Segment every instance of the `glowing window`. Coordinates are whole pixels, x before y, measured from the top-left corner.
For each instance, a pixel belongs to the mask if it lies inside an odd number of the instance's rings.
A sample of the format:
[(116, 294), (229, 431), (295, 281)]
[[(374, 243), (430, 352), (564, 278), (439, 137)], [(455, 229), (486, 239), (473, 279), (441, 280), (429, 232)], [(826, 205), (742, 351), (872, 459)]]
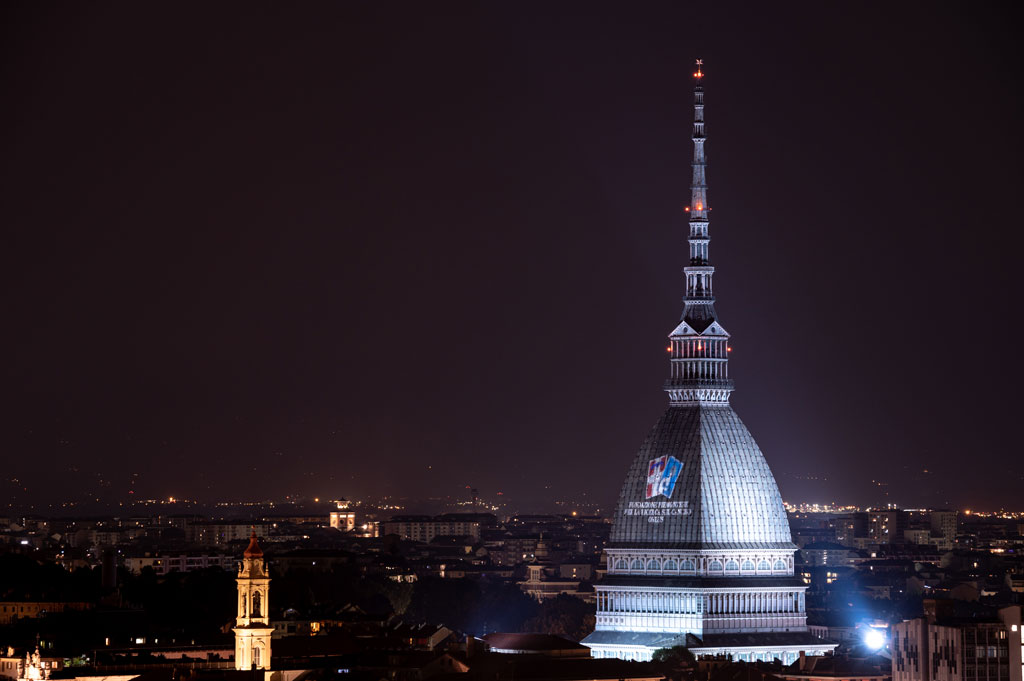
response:
[(615, 566), (615, 570), (624, 570), (628, 569), (628, 564), (626, 560), (621, 558), (616, 561)]
[(661, 570), (659, 562), (655, 559), (650, 559), (647, 564), (647, 570)]
[(689, 559), (685, 559), (687, 560), (682, 561), (680, 569), (684, 571), (695, 571), (696, 567), (694, 561)]
[(722, 572), (723, 568), (722, 562), (718, 560), (712, 560), (708, 565), (708, 571), (715, 571)]
[(632, 563), (631, 568), (632, 570), (641, 571), (643, 570), (643, 562), (639, 559), (635, 559)]
[(678, 568), (676, 561), (672, 559), (670, 559), (665, 562), (663, 569), (666, 571), (676, 571)]
[(781, 570), (785, 570), (786, 568), (786, 564), (780, 559), (775, 562), (774, 566), (774, 570), (778, 571)]
[(730, 560), (725, 563), (725, 571), (739, 571), (739, 565), (737, 561), (733, 560)]
[(766, 571), (770, 570), (770, 565), (766, 560), (762, 560), (758, 563), (757, 570), (762, 571)]
[(756, 568), (752, 560), (746, 560), (743, 562), (742, 569), (744, 571), (752, 571)]

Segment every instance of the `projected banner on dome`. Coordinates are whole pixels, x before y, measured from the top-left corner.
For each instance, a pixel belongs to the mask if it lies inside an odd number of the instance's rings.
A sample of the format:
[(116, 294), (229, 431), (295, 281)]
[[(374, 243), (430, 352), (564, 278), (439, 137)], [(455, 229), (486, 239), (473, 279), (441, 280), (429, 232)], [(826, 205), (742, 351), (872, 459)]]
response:
[(665, 516), (689, 516), (691, 512), (688, 501), (661, 502), (653, 501), (631, 501), (626, 508), (622, 510), (623, 515), (630, 516), (647, 516), (649, 522), (657, 523), (663, 521)]
[(646, 491), (646, 498), (650, 499), (661, 494), (666, 498), (671, 498), (675, 485), (683, 466), (682, 462), (670, 455), (665, 455), (649, 461)]

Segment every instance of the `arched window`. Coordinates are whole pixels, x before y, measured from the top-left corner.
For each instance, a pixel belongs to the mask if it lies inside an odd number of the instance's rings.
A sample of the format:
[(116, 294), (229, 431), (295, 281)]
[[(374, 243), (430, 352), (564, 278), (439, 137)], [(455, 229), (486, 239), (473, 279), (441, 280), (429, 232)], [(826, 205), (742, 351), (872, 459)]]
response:
[(762, 559), (757, 566), (757, 571), (769, 571), (770, 567), (769, 563), (765, 560)]
[(780, 559), (775, 562), (773, 570), (778, 571), (782, 571), (786, 570), (786, 563)]
[(716, 559), (709, 562), (708, 567), (708, 572), (720, 572), (724, 569), (721, 561)]
[(667, 559), (663, 566), (663, 571), (678, 571), (678, 565), (674, 559)]
[(725, 571), (739, 571), (739, 565), (737, 561), (729, 559), (725, 564)]
[(252, 594), (252, 617), (256, 618), (261, 617), (261, 593), (257, 591)]
[(647, 570), (661, 570), (659, 563), (656, 559), (650, 559), (647, 564)]
[(643, 562), (639, 559), (634, 559), (630, 568), (635, 571), (643, 571)]
[(261, 665), (261, 649), (258, 647), (253, 647), (253, 666), (259, 668)]
[(243, 594), (240, 598), (240, 617), (247, 617), (247, 604), (246, 599)]
[(742, 565), (742, 571), (753, 571), (755, 568), (753, 561), (749, 560), (745, 560)]
[(694, 561), (690, 559), (686, 559), (681, 562), (680, 571), (690, 571), (692, 572), (696, 570), (696, 567)]
[(628, 569), (628, 564), (625, 558), (619, 558), (615, 564), (615, 570), (624, 570)]

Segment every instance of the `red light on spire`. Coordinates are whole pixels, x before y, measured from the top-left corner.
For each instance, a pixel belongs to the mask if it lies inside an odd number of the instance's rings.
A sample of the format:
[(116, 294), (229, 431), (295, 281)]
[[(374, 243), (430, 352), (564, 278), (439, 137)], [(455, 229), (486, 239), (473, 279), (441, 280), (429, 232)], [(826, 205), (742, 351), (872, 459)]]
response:
[(731, 352), (732, 350), (731, 346), (727, 346), (727, 352)]
[(672, 347), (670, 344), (666, 349), (666, 351), (670, 352), (672, 351)]
[(690, 211), (690, 207), (688, 206), (687, 205), (684, 209), (685, 212), (689, 212)]

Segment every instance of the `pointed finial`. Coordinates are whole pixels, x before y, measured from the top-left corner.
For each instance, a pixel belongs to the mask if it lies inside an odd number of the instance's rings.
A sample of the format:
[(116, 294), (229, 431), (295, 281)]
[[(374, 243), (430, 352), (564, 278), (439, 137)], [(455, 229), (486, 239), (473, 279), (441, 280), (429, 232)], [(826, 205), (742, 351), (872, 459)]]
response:
[(702, 73), (703, 59), (697, 59), (696, 62), (697, 69), (695, 73), (694, 72), (694, 77), (698, 79), (702, 78), (704, 74)]
[(263, 556), (263, 552), (259, 544), (255, 528), (253, 525), (252, 533), (250, 537), (250, 543), (242, 555), (246, 558), (258, 558)]

